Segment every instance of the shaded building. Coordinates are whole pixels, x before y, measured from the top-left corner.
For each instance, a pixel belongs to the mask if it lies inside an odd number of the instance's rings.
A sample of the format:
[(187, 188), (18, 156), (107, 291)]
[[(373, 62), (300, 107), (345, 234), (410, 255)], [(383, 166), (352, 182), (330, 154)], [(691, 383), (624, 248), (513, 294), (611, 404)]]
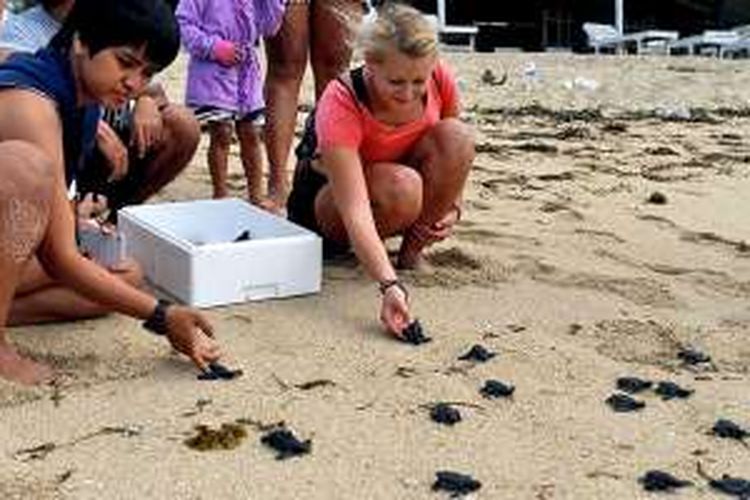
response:
[[(446, 16), (450, 24), (475, 24), (479, 26), (479, 33), (476, 40), (477, 50), (491, 50), (495, 47), (518, 47), (528, 50), (543, 50), (556, 47), (577, 50), (586, 50), (586, 40), (581, 28), (583, 22), (594, 22), (614, 24), (614, 0), (528, 0), (520, 2), (508, 0), (446, 0)], [(625, 32), (654, 28), (676, 30), (683, 36), (702, 32), (706, 29), (724, 29), (750, 23), (750, 0), (624, 0)], [(410, 0), (410, 4), (427, 13), (436, 13), (436, 0)]]

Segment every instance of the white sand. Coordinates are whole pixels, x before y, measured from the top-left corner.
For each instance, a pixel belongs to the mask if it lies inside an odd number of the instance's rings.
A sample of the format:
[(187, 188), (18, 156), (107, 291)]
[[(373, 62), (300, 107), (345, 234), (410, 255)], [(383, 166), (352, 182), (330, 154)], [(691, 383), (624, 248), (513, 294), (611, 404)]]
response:
[[(468, 119), (476, 124), (478, 153), (467, 191), (467, 208), (454, 238), (432, 249), (433, 272), (405, 276), (413, 291), (414, 309), (435, 341), (419, 348), (398, 344), (379, 332), (376, 289), (351, 262), (326, 267), (324, 290), (317, 296), (211, 310), (230, 361), (245, 368), (245, 377), (230, 383), (198, 382), (190, 365), (171, 356), (166, 345), (142, 333), (136, 321), (119, 317), (74, 324), (13, 329), (10, 337), (26, 352), (48, 360), (65, 375), (58, 407), (49, 388), (28, 389), (0, 382), (0, 495), (4, 498), (260, 498), (351, 499), (435, 498), (429, 488), (436, 470), (447, 468), (471, 473), (485, 484), (476, 498), (632, 498), (644, 496), (636, 478), (650, 468), (660, 468), (697, 483), (680, 498), (707, 498), (713, 495), (695, 469), (699, 461), (709, 473), (750, 477), (750, 455), (744, 446), (705, 434), (717, 418), (725, 416), (749, 427), (750, 254), (742, 242), (750, 242), (750, 133), (750, 72), (746, 63), (689, 58), (449, 53), (462, 83)], [(259, 442), (260, 432), (248, 426), (248, 438), (234, 450), (197, 452), (182, 444), (196, 423), (216, 425), (242, 417), (269, 423), (284, 419), (300, 436), (313, 438), (312, 455), (280, 462)], [(615, 414), (603, 403), (621, 374), (674, 381), (697, 391), (689, 400), (667, 401), (645, 394), (646, 408), (637, 414)], [(210, 195), (204, 148), (184, 175), (162, 195), (163, 199), (191, 199)], [(441, 400), (462, 402), (463, 421), (451, 429), (432, 423), (422, 405)], [(686, 343), (711, 353), (718, 371), (692, 371), (679, 366), (674, 354)], [(486, 378), (498, 378), (518, 386), (513, 401), (486, 401), (476, 392)], [(455, 358), (479, 341), (500, 354), (485, 365), (472, 366)], [(599, 110), (602, 119), (556, 121), (546, 110)], [(43, 458), (25, 461), (15, 451), (49, 442), (59, 446)], [(486, 68), (509, 76), (504, 86), (492, 87), (479, 82)], [(659, 119), (685, 115), (698, 107), (715, 120), (692, 122)], [(141, 433), (128, 437), (115, 433), (91, 435), (106, 426), (137, 426)], [(182, 94), (179, 65), (165, 79), (174, 95)], [(327, 378), (337, 385), (302, 391), (292, 385)], [(653, 190), (667, 195), (666, 206), (644, 203)], [(242, 172), (235, 163), (233, 186), (242, 195)], [(536, 81), (522, 77), (531, 60), (536, 66)], [(599, 83), (596, 91), (579, 88), (590, 79)], [(196, 414), (197, 400), (211, 400)], [(734, 118), (721, 108), (743, 111)]]

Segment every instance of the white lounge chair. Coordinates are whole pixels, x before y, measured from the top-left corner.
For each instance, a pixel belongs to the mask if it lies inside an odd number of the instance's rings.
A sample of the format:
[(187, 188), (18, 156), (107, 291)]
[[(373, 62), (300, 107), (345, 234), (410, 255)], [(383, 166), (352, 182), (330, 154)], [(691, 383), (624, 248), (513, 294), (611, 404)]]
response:
[(599, 54), (602, 49), (611, 49), (616, 52), (619, 51), (622, 46), (623, 39), (615, 27), (611, 25), (587, 22), (583, 24), (583, 30), (587, 37), (589, 47), (593, 48), (595, 53)]
[(651, 29), (627, 34), (623, 36), (623, 44), (627, 46), (629, 44), (635, 45), (635, 51), (638, 55), (642, 53), (648, 48), (649, 50), (660, 49), (663, 53), (667, 53), (670, 42), (671, 43), (679, 38), (679, 33), (676, 31)]
[(750, 56), (750, 25), (742, 25), (731, 29), (739, 35), (739, 40), (724, 46), (723, 49), (723, 56), (728, 57), (740, 57), (744, 56), (746, 57)]
[(723, 49), (723, 57), (750, 57), (750, 38), (743, 38), (736, 42), (726, 46)]
[(739, 33), (733, 30), (708, 30), (700, 34), (683, 38), (670, 43), (669, 50), (670, 54), (676, 51), (686, 51), (688, 55), (702, 54), (708, 51), (719, 57), (723, 57), (726, 48), (732, 46), (741, 41), (742, 37)]
[(637, 54), (643, 53), (646, 48), (661, 47), (666, 51), (669, 43), (679, 38), (679, 33), (675, 31), (659, 30), (647, 30), (620, 35), (615, 27), (611, 25), (594, 23), (584, 23), (583, 29), (588, 38), (589, 46), (593, 48), (595, 53), (599, 53), (602, 49), (612, 49), (616, 52), (619, 52), (631, 45), (635, 48)]
[(439, 34), (456, 35), (463, 35), (468, 36), (470, 48), (474, 49), (474, 39), (478, 32), (478, 27), (473, 25), (456, 25), (448, 23), (446, 12), (446, 0), (437, 0), (437, 26)]

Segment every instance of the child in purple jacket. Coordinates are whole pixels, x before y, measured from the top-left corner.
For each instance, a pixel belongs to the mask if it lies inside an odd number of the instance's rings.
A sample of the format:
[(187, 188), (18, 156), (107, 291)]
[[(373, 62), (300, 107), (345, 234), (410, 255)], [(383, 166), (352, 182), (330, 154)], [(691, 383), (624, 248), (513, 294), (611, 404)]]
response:
[(280, 27), (284, 11), (285, 0), (180, 0), (176, 14), (180, 26), (183, 43), (190, 54), (187, 82), (186, 101), (201, 122), (208, 124), (210, 135), (208, 162), (213, 184), (213, 198), (227, 197), (227, 162), (234, 123), (240, 146), (240, 154), (247, 181), (248, 196), (251, 203), (258, 204), (262, 203), (262, 156), (260, 146), (264, 107), (262, 90), (263, 80), (257, 49), (259, 40), (276, 32)]

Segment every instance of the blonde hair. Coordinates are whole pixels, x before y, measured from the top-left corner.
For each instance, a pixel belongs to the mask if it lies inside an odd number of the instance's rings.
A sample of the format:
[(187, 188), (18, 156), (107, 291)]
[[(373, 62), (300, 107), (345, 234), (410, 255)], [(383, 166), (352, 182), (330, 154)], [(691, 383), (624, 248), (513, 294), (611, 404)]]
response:
[(382, 62), (387, 52), (395, 48), (401, 53), (413, 58), (420, 58), (438, 54), (438, 37), (434, 25), (419, 10), (403, 4), (392, 2), (387, 2), (377, 9), (377, 17), (361, 26), (357, 43), (358, 52), (366, 59)]

